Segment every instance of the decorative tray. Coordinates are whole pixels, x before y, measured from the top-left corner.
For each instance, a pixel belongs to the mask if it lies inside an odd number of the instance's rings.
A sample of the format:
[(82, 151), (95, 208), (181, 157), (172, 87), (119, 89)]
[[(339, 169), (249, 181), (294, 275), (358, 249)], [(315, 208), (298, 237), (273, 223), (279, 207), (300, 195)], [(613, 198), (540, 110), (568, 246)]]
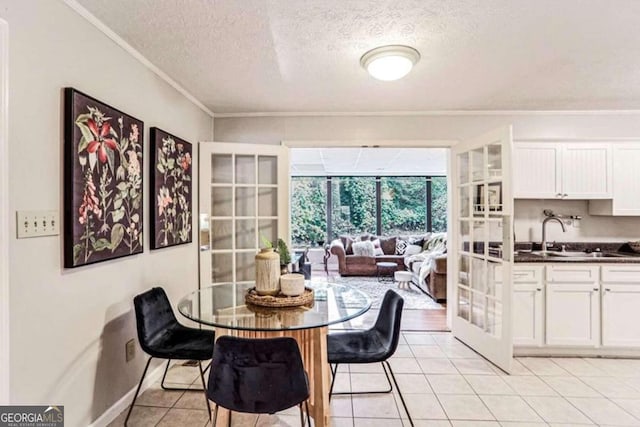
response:
[(258, 295), (254, 288), (250, 289), (245, 296), (245, 301), (246, 303), (264, 307), (294, 307), (312, 304), (314, 300), (314, 290), (305, 286), (305, 291), (301, 295), (292, 297), (281, 294), (274, 296), (266, 295), (264, 296)]

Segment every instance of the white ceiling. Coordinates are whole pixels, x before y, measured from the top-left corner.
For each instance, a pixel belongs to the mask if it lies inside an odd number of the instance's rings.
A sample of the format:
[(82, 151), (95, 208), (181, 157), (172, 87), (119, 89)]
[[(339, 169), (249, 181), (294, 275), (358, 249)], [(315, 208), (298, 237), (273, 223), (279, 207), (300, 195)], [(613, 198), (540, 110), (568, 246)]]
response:
[[(554, 109), (639, 109), (640, 101), (640, 0), (223, 0), (78, 0), (83, 6), (216, 113), (249, 112), (307, 112)], [(387, 44), (406, 44), (418, 49), (423, 57), (409, 76), (397, 82), (377, 82), (359, 66), (359, 57), (370, 48)]]
[(437, 148), (360, 148), (292, 148), (290, 152), (291, 174), (298, 176), (347, 176), (351, 175), (362, 176), (439, 176), (446, 175), (447, 163), (447, 149)]

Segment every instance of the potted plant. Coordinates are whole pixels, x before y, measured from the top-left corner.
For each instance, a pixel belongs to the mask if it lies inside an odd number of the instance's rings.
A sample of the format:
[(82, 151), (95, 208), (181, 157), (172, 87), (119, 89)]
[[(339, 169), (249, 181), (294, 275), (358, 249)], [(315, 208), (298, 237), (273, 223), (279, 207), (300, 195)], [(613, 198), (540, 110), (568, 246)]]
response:
[(289, 272), (289, 265), (291, 262), (291, 257), (289, 249), (287, 245), (283, 239), (279, 238), (274, 246), (276, 247), (276, 252), (279, 253), (281, 270), (282, 274), (285, 274)]

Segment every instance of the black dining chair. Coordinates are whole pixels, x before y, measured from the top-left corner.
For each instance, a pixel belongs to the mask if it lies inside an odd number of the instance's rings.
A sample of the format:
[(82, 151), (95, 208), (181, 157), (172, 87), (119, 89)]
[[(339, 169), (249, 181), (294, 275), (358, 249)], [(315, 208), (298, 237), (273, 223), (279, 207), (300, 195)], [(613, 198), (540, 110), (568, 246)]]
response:
[[(388, 359), (396, 352), (399, 341), (401, 326), (401, 320), (404, 301), (402, 297), (392, 290), (387, 290), (385, 294), (374, 326), (367, 330), (351, 331), (335, 333), (330, 333), (327, 338), (328, 360), (331, 366), (332, 378), (330, 388), (330, 395), (359, 394), (371, 394), (390, 393), (393, 389), (391, 379), (397, 390), (412, 427), (414, 425)], [(369, 364), (371, 363), (381, 363), (384, 372), (389, 386), (388, 390), (372, 391), (344, 392), (332, 392), (339, 364)]]
[[(301, 425), (304, 426), (304, 415), (302, 406), (304, 402), (309, 427), (311, 426), (307, 399), (310, 395), (307, 375), (304, 370), (302, 359), (298, 345), (293, 338), (285, 337), (266, 339), (250, 339), (227, 336), (220, 336), (217, 341), (214, 349), (206, 396), (215, 403), (213, 425), (216, 424), (218, 406), (237, 412), (260, 414), (272, 414), (299, 405)], [(228, 419), (231, 426), (231, 412)]]
[[(168, 359), (161, 384), (162, 388), (166, 390), (197, 391), (206, 391), (202, 362), (210, 359), (214, 349), (215, 333), (211, 331), (191, 328), (181, 325), (177, 320), (164, 290), (158, 286), (148, 291), (136, 296), (134, 300), (138, 339), (143, 350), (150, 356), (144, 370), (125, 420), (125, 426), (128, 421), (152, 358)], [(171, 360), (197, 360), (199, 368), (203, 389), (175, 388), (166, 387), (164, 383)], [(209, 402), (205, 395), (206, 404), (209, 411), (209, 417), (211, 420), (211, 412)]]

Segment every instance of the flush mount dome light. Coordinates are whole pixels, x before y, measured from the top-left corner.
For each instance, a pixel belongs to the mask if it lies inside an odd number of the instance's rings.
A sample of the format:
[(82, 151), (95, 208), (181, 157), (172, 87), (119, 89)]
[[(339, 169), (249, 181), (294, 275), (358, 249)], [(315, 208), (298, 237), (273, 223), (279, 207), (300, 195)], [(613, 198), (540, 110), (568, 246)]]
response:
[(372, 49), (364, 54), (360, 59), (360, 63), (363, 68), (367, 70), (370, 75), (378, 80), (389, 81), (397, 80), (407, 75), (420, 58), (419, 52), (415, 49), (408, 46), (398, 45), (389, 45)]

